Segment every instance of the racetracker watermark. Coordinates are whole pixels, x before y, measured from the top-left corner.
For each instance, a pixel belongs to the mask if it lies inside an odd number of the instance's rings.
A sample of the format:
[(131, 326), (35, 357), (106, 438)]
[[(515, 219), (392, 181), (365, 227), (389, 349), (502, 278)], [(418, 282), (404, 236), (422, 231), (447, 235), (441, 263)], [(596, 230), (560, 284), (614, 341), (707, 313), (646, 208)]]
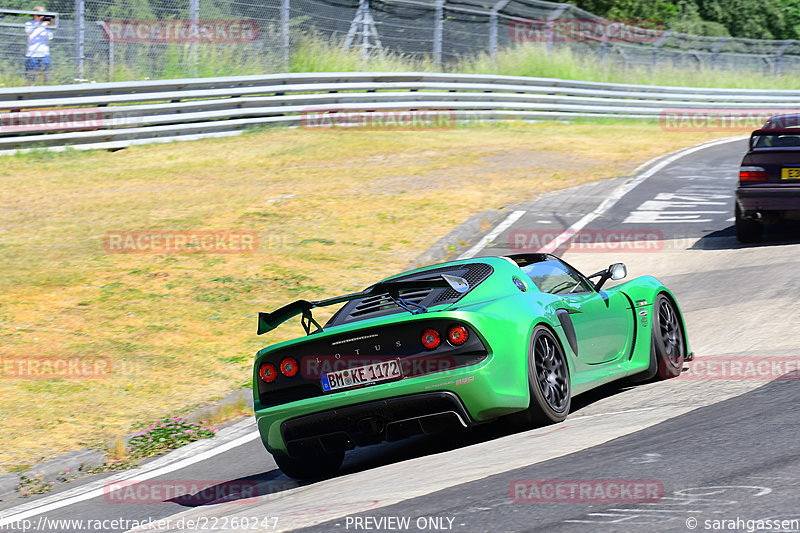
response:
[(103, 356), (91, 357), (32, 357), (15, 356), (0, 358), (0, 378), (12, 380), (21, 379), (106, 379), (112, 374), (112, 366), (111, 359)]
[(664, 33), (663, 23), (654, 20), (642, 19), (598, 20), (576, 19), (526, 19), (518, 18), (510, 20), (509, 27), (509, 34), (512, 42), (584, 42), (588, 41), (601, 42), (626, 42), (649, 43), (658, 41)]
[(688, 369), (683, 371), (677, 379), (692, 380), (723, 380), (737, 381), (750, 380), (763, 381), (786, 380), (800, 380), (800, 357), (788, 357), (720, 356), (710, 356), (706, 357), (697, 357), (688, 365)]
[(179, 231), (144, 231), (136, 230), (131, 231), (107, 232), (104, 237), (104, 248), (107, 253), (150, 254), (187, 254), (196, 253), (219, 254), (230, 254), (253, 253), (258, 247), (258, 236), (254, 231), (234, 230), (215, 231), (211, 230)]
[(27, 111), (0, 112), (0, 133), (11, 132), (33, 132), (38, 131), (85, 130), (98, 129), (107, 125), (102, 108), (54, 108), (52, 109), (39, 109)]
[(290, 481), (282, 482), (274, 482), (205, 480), (132, 480), (107, 482), (103, 487), (103, 495), (105, 502), (113, 504), (133, 504), (137, 505), (167, 503), (176, 503), (189, 506), (206, 505), (214, 503), (253, 503), (256, 499), (271, 495), (278, 496), (281, 492), (300, 486), (297, 482)]
[(509, 248), (517, 252), (536, 252), (549, 246), (555, 246), (558, 252), (564, 252), (567, 248), (571, 252), (608, 252), (612, 253), (631, 252), (639, 253), (644, 252), (661, 252), (664, 248), (664, 234), (660, 230), (648, 228), (634, 228), (623, 230), (590, 230), (586, 229), (575, 232), (567, 232), (560, 230), (520, 229), (509, 232)]
[(537, 480), (516, 480), (511, 482), (509, 486), (509, 495), (512, 501), (519, 503), (634, 503), (657, 502), (664, 497), (664, 488), (662, 482), (657, 480), (624, 479), (539, 479)]
[(139, 517), (134, 519), (126, 518), (52, 518), (40, 513), (39, 517), (17, 520), (5, 523), (3, 531), (18, 531), (22, 533), (38, 532), (49, 533), (64, 531), (76, 531), (95, 532), (135, 530), (139, 532), (150, 531), (243, 531), (277, 531), (279, 517), (262, 515), (254, 516), (201, 516), (194, 519), (183, 517), (177, 518)]
[(113, 20), (105, 22), (103, 26), (106, 39), (116, 43), (247, 43), (256, 41), (259, 34), (259, 27), (256, 21), (252, 20), (235, 19), (235, 20)]
[(304, 110), (301, 119), (301, 127), (306, 128), (357, 128), (380, 129), (448, 129), (456, 126), (456, 116), (453, 110), (355, 110), (312, 107)]
[[(666, 131), (702, 132), (707, 131), (750, 131), (762, 128), (767, 120), (774, 116), (795, 113), (799, 113), (800, 109), (718, 109), (665, 109), (660, 112), (659, 120), (661, 128)], [(770, 126), (774, 128), (789, 127), (798, 125), (796, 119), (773, 122)]]

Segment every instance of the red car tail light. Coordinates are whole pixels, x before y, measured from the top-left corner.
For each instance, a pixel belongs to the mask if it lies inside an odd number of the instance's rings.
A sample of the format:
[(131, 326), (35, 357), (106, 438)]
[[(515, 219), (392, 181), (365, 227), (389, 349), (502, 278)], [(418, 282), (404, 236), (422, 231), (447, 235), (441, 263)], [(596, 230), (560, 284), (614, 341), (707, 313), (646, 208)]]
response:
[(280, 370), (283, 375), (290, 378), (295, 376), (298, 372), (299, 366), (297, 362), (294, 358), (288, 357), (283, 359), (280, 365)]
[(439, 334), (436, 330), (432, 329), (427, 329), (423, 331), (421, 339), (423, 344), (427, 349), (432, 350), (440, 346), (441, 342), (441, 338)]
[(451, 327), (448, 334), (448, 339), (451, 344), (455, 346), (459, 346), (465, 343), (468, 338), (468, 330), (463, 326), (459, 326), (461, 325)]
[(277, 369), (274, 364), (268, 363), (263, 363), (259, 369), (259, 375), (262, 380), (267, 383), (271, 383), (275, 381), (278, 377), (278, 373)]
[(750, 167), (746, 166), (740, 168), (739, 175), (739, 181), (746, 182), (762, 182), (768, 180), (766, 172), (764, 168), (760, 167)]

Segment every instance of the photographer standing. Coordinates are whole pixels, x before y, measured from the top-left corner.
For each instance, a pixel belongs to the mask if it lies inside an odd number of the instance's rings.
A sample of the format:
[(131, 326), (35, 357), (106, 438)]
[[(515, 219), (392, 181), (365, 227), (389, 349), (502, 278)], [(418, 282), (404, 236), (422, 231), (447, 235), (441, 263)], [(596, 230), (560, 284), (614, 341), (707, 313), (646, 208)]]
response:
[[(50, 47), (48, 41), (53, 39), (53, 32), (46, 28), (52, 18), (41, 15), (33, 15), (33, 21), (26, 22), (25, 29), (28, 39), (25, 64), (26, 68), (26, 77), (29, 84), (34, 84), (41, 75), (42, 80), (40, 83), (47, 81), (47, 71), (50, 66)], [(45, 11), (43, 7), (37, 6), (33, 11), (43, 12)]]

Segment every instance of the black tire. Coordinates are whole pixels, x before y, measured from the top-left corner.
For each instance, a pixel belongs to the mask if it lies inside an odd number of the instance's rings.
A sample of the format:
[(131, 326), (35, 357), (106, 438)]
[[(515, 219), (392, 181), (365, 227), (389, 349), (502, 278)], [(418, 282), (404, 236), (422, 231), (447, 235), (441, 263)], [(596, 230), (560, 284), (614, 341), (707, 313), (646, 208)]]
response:
[(663, 294), (659, 294), (656, 299), (653, 306), (651, 350), (655, 357), (657, 368), (656, 379), (670, 379), (681, 374), (687, 351), (683, 326), (677, 307), (672, 300)]
[(332, 475), (337, 472), (343, 461), (345, 453), (343, 449), (341, 452), (330, 454), (322, 454), (306, 457), (292, 457), (280, 452), (273, 452), (272, 454), (277, 465), (286, 476), (300, 480), (321, 479)]
[(530, 403), (528, 408), (524, 411), (514, 414), (512, 420), (516, 423), (527, 427), (560, 422), (564, 420), (569, 412), (571, 403), (571, 390), (568, 364), (563, 349), (549, 329), (544, 326), (537, 326), (532, 333), (529, 345), (528, 362), (528, 382), (530, 394)]
[(755, 243), (761, 241), (762, 232), (763, 228), (761, 223), (751, 219), (744, 218), (738, 204), (735, 207), (735, 229), (737, 240), (742, 243)]

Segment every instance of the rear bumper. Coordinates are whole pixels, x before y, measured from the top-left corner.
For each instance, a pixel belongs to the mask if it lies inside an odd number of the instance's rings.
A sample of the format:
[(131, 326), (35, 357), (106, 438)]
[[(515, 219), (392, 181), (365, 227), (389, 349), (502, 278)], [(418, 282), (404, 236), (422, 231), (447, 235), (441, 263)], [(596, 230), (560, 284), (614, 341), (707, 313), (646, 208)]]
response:
[[(309, 435), (302, 433), (286, 434), (284, 423), (307, 416), (334, 411), (340, 412), (353, 406), (412, 397), (422, 394), (446, 392), (455, 395), (468, 416), (461, 416), (464, 423), (483, 422), (527, 408), (530, 400), (528, 389), (527, 354), (531, 326), (516, 319), (508, 320), (493, 313), (462, 311), (447, 312), (441, 319), (467, 323), (482, 339), (488, 350), (487, 358), (477, 363), (466, 366), (454, 366), (438, 371), (405, 377), (404, 379), (357, 388), (335, 391), (278, 404), (262, 402), (260, 393), (254, 389), (254, 406), (256, 421), (263, 444), (268, 451), (288, 453), (285, 438), (299, 440)], [(424, 418), (428, 415), (442, 413), (441, 408), (411, 413), (410, 418)], [(408, 423), (425, 431), (428, 420)], [(455, 417), (448, 415), (437, 419), (449, 424)], [(394, 438), (396, 428), (391, 429), (387, 438)], [(459, 414), (463, 414), (460, 409), (445, 409)], [(359, 435), (349, 437), (357, 444)], [(294, 429), (289, 423), (286, 428)]]
[[(321, 415), (325, 421), (334, 413), (347, 413), (345, 418), (352, 417), (350, 408), (368, 405), (391, 405), (389, 416), (383, 418), (391, 422), (400, 421), (406, 418), (419, 418), (451, 411), (457, 414), (466, 425), (489, 420), (527, 407), (529, 400), (527, 389), (516, 384), (512, 374), (506, 367), (515, 359), (510, 357), (498, 358), (490, 356), (487, 360), (478, 365), (356, 389), (333, 393), (329, 395), (301, 400), (277, 406), (264, 407), (255, 397), (255, 416), (262, 442), (268, 451), (289, 453), (285, 439), (300, 440), (313, 436), (303, 430), (304, 424), (297, 425), (292, 422), (299, 419), (316, 420), (315, 415)], [(408, 399), (420, 397), (430, 393), (446, 393), (448, 397), (455, 397), (461, 407), (442, 409), (440, 404), (423, 402), (427, 407), (423, 409), (415, 399), (409, 403)], [(358, 428), (358, 420), (331, 422), (336, 430), (354, 425)], [(422, 428), (424, 433), (429, 421), (423, 420), (416, 422), (409, 422), (408, 426)], [(449, 424), (456, 418), (449, 415), (432, 420)], [(389, 431), (387, 439), (400, 435), (398, 426)], [(350, 435), (350, 440), (358, 446), (361, 435)], [(368, 411), (362, 418), (371, 418)], [(358, 408), (354, 413), (361, 414)], [(373, 442), (367, 439), (360, 442)], [(497, 362), (502, 363), (498, 369)], [(413, 407), (403, 407), (408, 404)]]
[(736, 191), (736, 200), (741, 211), (746, 212), (779, 211), (800, 211), (800, 186), (793, 186), (769, 187), (755, 186), (753, 187), (739, 187)]
[(385, 441), (395, 441), (419, 434), (446, 431), (470, 426), (474, 423), (460, 399), (454, 392), (438, 391), (386, 399), (324, 411), (287, 420), (282, 423), (280, 429), (288, 454), (295, 457), (310, 456), (379, 443)]

